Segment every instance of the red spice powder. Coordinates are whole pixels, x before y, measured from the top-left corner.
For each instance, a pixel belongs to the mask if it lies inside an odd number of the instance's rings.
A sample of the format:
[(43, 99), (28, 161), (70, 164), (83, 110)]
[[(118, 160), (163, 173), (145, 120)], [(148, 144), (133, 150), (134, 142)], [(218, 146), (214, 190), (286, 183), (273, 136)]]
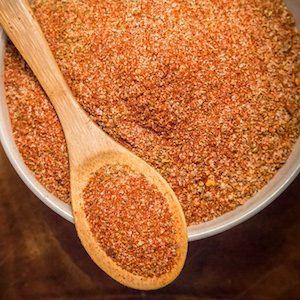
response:
[[(75, 1), (69, 0), (35, 0), (33, 6), (36, 17), (40, 23), (56, 59), (73, 93), (92, 119), (112, 137), (151, 165), (164, 177), (174, 190), (182, 206), (189, 225), (211, 220), (243, 204), (268, 182), (286, 161), (299, 135), (300, 101), (298, 80), (300, 76), (300, 39), (292, 18), (281, 0), (208, 0), (204, 1), (180, 0), (151, 1), (147, 0), (126, 1), (106, 0)], [(26, 163), (45, 187), (64, 201), (68, 201), (69, 189), (69, 174), (65, 143), (57, 117), (31, 72), (10, 43), (5, 58), (5, 87), (15, 140)]]
[(176, 231), (168, 204), (162, 194), (152, 185), (146, 180), (145, 176), (131, 170), (128, 166), (114, 164), (103, 167), (93, 175), (83, 192), (84, 208), (90, 228), (100, 247), (122, 268), (136, 275), (147, 277), (158, 277), (166, 273), (170, 272), (176, 261), (177, 254)]

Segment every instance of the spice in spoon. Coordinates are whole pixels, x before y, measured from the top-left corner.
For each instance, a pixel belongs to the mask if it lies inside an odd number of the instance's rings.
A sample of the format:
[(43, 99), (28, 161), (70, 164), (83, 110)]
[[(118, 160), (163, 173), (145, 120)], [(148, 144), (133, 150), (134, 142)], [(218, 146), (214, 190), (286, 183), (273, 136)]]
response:
[(91, 176), (91, 178), (83, 192), (84, 208), (89, 225), (92, 232), (99, 245), (120, 267), (133, 274), (145, 277), (158, 277), (172, 270), (178, 256), (177, 250), (178, 246), (176, 240), (176, 229), (173, 223), (172, 214), (164, 197), (156, 187), (149, 183), (144, 175), (134, 171), (126, 165), (114, 164), (107, 164)]

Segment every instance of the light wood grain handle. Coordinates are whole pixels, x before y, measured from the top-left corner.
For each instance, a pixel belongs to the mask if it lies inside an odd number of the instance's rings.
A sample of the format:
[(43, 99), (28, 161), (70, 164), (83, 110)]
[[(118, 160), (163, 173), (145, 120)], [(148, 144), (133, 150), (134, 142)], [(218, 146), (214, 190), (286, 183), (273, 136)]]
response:
[[(72, 94), (63, 77), (58, 67), (40, 27), (34, 16), (30, 6), (27, 0), (0, 0), (0, 22), (8, 36), (22, 55), (34, 73), (37, 77), (43, 88), (57, 110), (59, 105), (55, 102), (61, 101), (65, 98), (73, 98)], [(70, 95), (66, 97), (61, 97), (61, 94)]]
[[(9, 37), (33, 71), (53, 105), (57, 113), (64, 131), (65, 136), (67, 140), (68, 148), (72, 147), (75, 149), (79, 147), (84, 148), (81, 141), (83, 136), (90, 136), (90, 140), (86, 144), (92, 144), (94, 139), (93, 135), (89, 134), (91, 131), (91, 127), (95, 127), (85, 112), (75, 99), (62, 74), (59, 69), (43, 33), (38, 23), (35, 18), (30, 6), (27, 0), (0, 0), (0, 22)], [(102, 131), (100, 133), (102, 139), (108, 139)]]

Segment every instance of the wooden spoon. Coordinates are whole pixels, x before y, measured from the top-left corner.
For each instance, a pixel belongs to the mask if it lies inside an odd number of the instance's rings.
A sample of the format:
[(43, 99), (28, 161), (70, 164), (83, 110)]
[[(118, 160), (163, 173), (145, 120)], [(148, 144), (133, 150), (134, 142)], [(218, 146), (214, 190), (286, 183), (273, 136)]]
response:
[[(185, 262), (187, 251), (187, 229), (182, 209), (173, 191), (161, 176), (145, 162), (114, 141), (93, 122), (78, 103), (66, 83), (57, 65), (44, 36), (34, 16), (29, 4), (26, 0), (0, 0), (0, 21), (5, 31), (29, 65), (38, 79), (53, 105), (58, 115), (64, 131), (70, 160), (71, 192), (72, 205), (76, 229), (83, 245), (93, 260), (108, 274), (116, 280), (127, 286), (138, 289), (157, 289), (170, 283), (178, 276)], [(118, 163), (126, 165), (140, 173), (144, 174), (149, 183), (153, 184), (164, 196), (170, 208), (176, 229), (176, 242), (179, 246), (177, 260), (171, 271), (160, 276), (151, 278), (135, 275), (118, 266), (97, 243), (88, 224), (84, 210), (84, 203), (82, 197), (82, 192), (90, 178), (91, 174), (107, 163)]]

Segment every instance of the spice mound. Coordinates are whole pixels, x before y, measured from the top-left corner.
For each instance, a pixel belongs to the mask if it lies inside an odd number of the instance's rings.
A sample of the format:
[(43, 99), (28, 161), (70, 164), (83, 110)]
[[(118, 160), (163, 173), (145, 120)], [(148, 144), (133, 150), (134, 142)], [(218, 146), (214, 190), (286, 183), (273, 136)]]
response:
[[(132, 1), (118, 0), (33, 0), (33, 9), (58, 64), (75, 97), (93, 121), (115, 140), (144, 160), (162, 175), (174, 191), (183, 209), (188, 226), (216, 218), (242, 205), (270, 181), (287, 160), (300, 133), (300, 37), (292, 17), (281, 0), (136, 0)], [(68, 158), (63, 132), (55, 112), (29, 68), (12, 45), (8, 43), (5, 61), (5, 88), (14, 137), (26, 164), (45, 187), (63, 201), (67, 202), (70, 194)]]
[(111, 164), (103, 167), (93, 175), (83, 192), (84, 208), (89, 225), (92, 232), (100, 247), (122, 268), (131, 273), (145, 277), (158, 277), (172, 270), (178, 255), (177, 250), (178, 246), (176, 242), (176, 231), (170, 210), (163, 195), (151, 184), (146, 180), (145, 176), (132, 170), (127, 166), (116, 164)]

